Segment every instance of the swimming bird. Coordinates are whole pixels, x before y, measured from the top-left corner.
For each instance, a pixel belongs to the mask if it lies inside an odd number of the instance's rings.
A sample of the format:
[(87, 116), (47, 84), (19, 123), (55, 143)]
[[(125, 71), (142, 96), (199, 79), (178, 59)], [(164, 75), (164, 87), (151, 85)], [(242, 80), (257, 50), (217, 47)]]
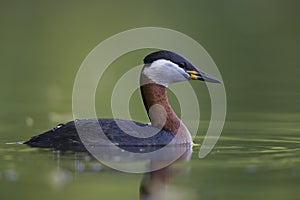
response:
[[(89, 138), (92, 133), (99, 131), (99, 126), (108, 139), (114, 144), (125, 147), (147, 146), (154, 147), (168, 145), (171, 141), (175, 144), (192, 144), (192, 138), (188, 129), (176, 114), (169, 103), (168, 100), (166, 88), (173, 83), (192, 80), (199, 80), (214, 83), (220, 83), (219, 80), (195, 67), (188, 59), (174, 52), (164, 50), (160, 50), (147, 55), (144, 59), (144, 66), (141, 72), (140, 79), (140, 88), (142, 99), (150, 121), (150, 125), (123, 119), (84, 119), (72, 121), (64, 124), (60, 124), (48, 131), (39, 135), (32, 137), (24, 143), (32, 147), (49, 148), (60, 150), (84, 151), (86, 150), (78, 134), (78, 129), (84, 130), (85, 134), (84, 137), (94, 145), (103, 145), (107, 144), (106, 137), (99, 141)], [(141, 137), (137, 137), (128, 133), (136, 133)]]

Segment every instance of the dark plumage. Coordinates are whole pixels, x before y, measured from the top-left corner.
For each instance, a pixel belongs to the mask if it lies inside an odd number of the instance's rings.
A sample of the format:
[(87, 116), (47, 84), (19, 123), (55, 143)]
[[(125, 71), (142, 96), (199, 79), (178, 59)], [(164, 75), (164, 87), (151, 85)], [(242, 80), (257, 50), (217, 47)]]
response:
[[(75, 124), (75, 122), (79, 129), (80, 130), (84, 131), (83, 140), (91, 146), (104, 145), (111, 145), (101, 134), (98, 124), (100, 125), (103, 132), (110, 141), (115, 144), (126, 150), (131, 149), (131, 147), (143, 147), (154, 146), (161, 147), (167, 145), (174, 137), (172, 134), (166, 131), (140, 123), (127, 120), (115, 119), (86, 119), (84, 120), (78, 120), (69, 122), (65, 124), (60, 124), (56, 127), (46, 132), (36, 136), (34, 136), (24, 143), (32, 147), (47, 148), (51, 148), (56, 150), (69, 151), (86, 151), (86, 149), (82, 142), (82, 138), (78, 134)], [(136, 133), (146, 138), (140, 138), (129, 135), (122, 130), (117, 124), (120, 124), (126, 126), (126, 131)], [(153, 136), (147, 137), (152, 134)]]
[(197, 69), (193, 66), (194, 65), (187, 60), (187, 59), (180, 55), (170, 51), (164, 50), (160, 50), (162, 51), (159, 51), (152, 53), (148, 55), (144, 58), (144, 64), (150, 64), (155, 61), (161, 59), (169, 60), (170, 61), (177, 64), (180, 67), (186, 70), (193, 70)]

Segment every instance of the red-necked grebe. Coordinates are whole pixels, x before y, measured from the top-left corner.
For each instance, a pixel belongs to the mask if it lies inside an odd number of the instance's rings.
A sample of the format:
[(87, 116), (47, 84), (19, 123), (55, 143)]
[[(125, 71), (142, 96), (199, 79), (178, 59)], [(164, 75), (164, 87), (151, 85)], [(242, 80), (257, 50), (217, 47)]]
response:
[[(115, 119), (97, 119), (97, 125), (94, 124), (95, 119), (88, 119), (71, 121), (65, 124), (61, 124), (54, 128), (40, 135), (34, 136), (24, 143), (32, 147), (51, 148), (59, 150), (65, 150), (84, 151), (85, 149), (76, 130), (77, 124), (87, 132), (86, 137), (89, 137), (89, 132), (95, 131), (99, 123), (103, 132), (112, 143), (122, 146), (161, 146), (167, 144), (177, 136), (174, 144), (181, 144), (192, 143), (191, 135), (186, 127), (180, 119), (176, 115), (168, 101), (166, 91), (166, 87), (170, 84), (177, 82), (192, 80), (200, 80), (215, 83), (221, 83), (217, 79), (201, 71), (185, 58), (178, 54), (170, 51), (162, 50), (147, 55), (144, 59), (144, 66), (141, 72), (140, 81), (141, 85), (140, 87), (142, 98), (150, 120), (151, 125), (144, 124), (127, 120)], [(128, 131), (138, 132), (145, 136), (142, 138), (129, 135), (119, 125), (121, 124)], [(155, 131), (157, 133), (149, 137), (146, 137)], [(101, 140), (98, 145), (102, 145)], [(90, 139), (97, 144), (98, 141), (94, 141)]]

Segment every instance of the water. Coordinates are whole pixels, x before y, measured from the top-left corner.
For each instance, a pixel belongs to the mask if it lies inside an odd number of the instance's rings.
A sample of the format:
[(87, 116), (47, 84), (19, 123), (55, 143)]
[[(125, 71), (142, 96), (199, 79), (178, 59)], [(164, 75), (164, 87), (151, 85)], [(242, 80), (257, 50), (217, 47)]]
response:
[[(178, 163), (166, 172), (157, 172), (156, 176), (161, 178), (164, 174), (168, 174), (167, 181), (156, 180), (152, 185), (161, 185), (159, 189), (164, 188), (163, 193), (157, 189), (155, 195), (161, 195), (167, 199), (174, 196), (179, 199), (269, 199), (296, 199), (299, 194), (298, 188), (300, 183), (300, 138), (291, 132), (287, 137), (280, 130), (265, 137), (253, 132), (251, 136), (227, 136), (226, 131), (208, 157), (201, 159), (197, 158), (199, 147), (194, 147), (192, 156), (189, 162)], [(115, 199), (119, 198), (126, 199), (138, 199), (141, 185), (149, 175), (121, 173), (105, 166), (86, 153), (63, 153), (55, 151), (33, 149), (23, 145), (13, 144), (6, 145), (1, 143), (1, 165), (0, 170), (1, 192), (1, 199), (18, 199), (22, 198), (29, 199), (36, 198), (51, 199), (55, 198), (60, 199), (70, 198), (75, 199), (87, 198), (92, 199), (106, 198)], [(19, 192), (8, 192), (17, 190)], [(149, 187), (149, 183), (145, 184)]]
[[(300, 171), (300, 132), (299, 53), (298, 49), (300, 40), (299, 13), (299, 1), (257, 1), (246, 2), (228, 1), (220, 3), (195, 1), (188, 4), (184, 2), (173, 3), (165, 1), (145, 4), (140, 2), (115, 4), (111, 3), (95, 2), (91, 4), (73, 1), (72, 6), (66, 2), (2, 2), (0, 8), (0, 61), (0, 92), (0, 199), (115, 199), (139, 199), (140, 188), (149, 185), (160, 186), (156, 195), (162, 195), (166, 199), (252, 199), (294, 200), (299, 199)], [(203, 45), (213, 58), (222, 74), (227, 93), (228, 109), (225, 127), (217, 144), (210, 154), (202, 160), (198, 158), (199, 146), (194, 148), (190, 161), (177, 163), (169, 169), (148, 175), (123, 173), (109, 168), (98, 162), (87, 154), (62, 153), (30, 148), (24, 145), (6, 143), (26, 140), (31, 136), (53, 128), (58, 124), (72, 120), (72, 88), (77, 70), (84, 58), (97, 44), (113, 34), (135, 27), (143, 26), (163, 26), (183, 32), (192, 37)], [(152, 50), (148, 49), (129, 53), (113, 63), (99, 83), (96, 96), (96, 109), (99, 117), (111, 117), (110, 99), (114, 84), (124, 72), (141, 63), (142, 57)], [(210, 99), (205, 84), (193, 82), (193, 87), (197, 92), (201, 109), (201, 122), (195, 142), (201, 145), (210, 117)], [(129, 105), (131, 117), (137, 121), (148, 122), (137, 90), (133, 95)], [(177, 99), (170, 92), (170, 100), (178, 113), (180, 108)], [(153, 177), (154, 182), (149, 182), (149, 176)], [(162, 182), (167, 173), (168, 177)]]
[[(287, 199), (297, 199), (299, 194), (298, 188), (300, 180), (300, 140), (298, 136), (299, 124), (293, 121), (293, 115), (288, 119), (265, 122), (251, 122), (244, 119), (240, 121), (228, 121), (220, 139), (211, 153), (205, 159), (198, 159), (198, 153), (199, 147), (194, 147), (190, 162), (179, 163), (168, 179), (163, 195), (175, 196), (179, 199)], [(29, 148), (23, 145), (13, 144), (5, 144), (4, 142), (11, 141), (23, 137), (16, 133), (8, 135), (2, 144), (0, 150), (1, 160), (0, 174), (1, 188), (1, 199), (37, 198), (50, 199), (56, 198), (61, 199), (69, 198), (76, 199), (89, 198), (87, 199), (109, 198), (138, 199), (143, 177), (147, 180), (146, 175), (138, 174), (129, 174), (116, 171), (101, 164), (87, 154), (62, 153)], [(196, 142), (201, 143), (203, 137), (197, 137)], [(12, 130), (16, 128), (11, 126)], [(15, 190), (19, 192), (10, 192)]]

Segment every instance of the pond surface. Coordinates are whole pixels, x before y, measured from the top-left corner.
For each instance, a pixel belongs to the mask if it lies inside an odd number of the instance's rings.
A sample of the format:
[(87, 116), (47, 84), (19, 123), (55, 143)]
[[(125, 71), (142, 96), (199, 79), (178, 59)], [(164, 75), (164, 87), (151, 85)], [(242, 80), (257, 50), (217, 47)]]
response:
[[(251, 134), (242, 137), (224, 132), (217, 144), (211, 153), (203, 159), (198, 158), (199, 147), (194, 147), (190, 161), (175, 164), (170, 167), (172, 169), (158, 171), (153, 174), (130, 174), (113, 170), (99, 162), (87, 153), (65, 153), (48, 150), (41, 150), (17, 144), (5, 144), (9, 139), (9, 135), (1, 145), (0, 152), (1, 162), (0, 169), (1, 199), (80, 199), (84, 198), (89, 199), (139, 199), (140, 194), (140, 188), (148, 187), (155, 191), (153, 195), (159, 195), (166, 199), (297, 199), (299, 194), (300, 176), (300, 140), (297, 133), (292, 130), (283, 135), (284, 128), (273, 127), (270, 133), (264, 135), (258, 130), (245, 130)], [(265, 124), (252, 122), (253, 127)], [(202, 138), (198, 137), (196, 141), (201, 142)], [(154, 177), (159, 177), (157, 181)]]

